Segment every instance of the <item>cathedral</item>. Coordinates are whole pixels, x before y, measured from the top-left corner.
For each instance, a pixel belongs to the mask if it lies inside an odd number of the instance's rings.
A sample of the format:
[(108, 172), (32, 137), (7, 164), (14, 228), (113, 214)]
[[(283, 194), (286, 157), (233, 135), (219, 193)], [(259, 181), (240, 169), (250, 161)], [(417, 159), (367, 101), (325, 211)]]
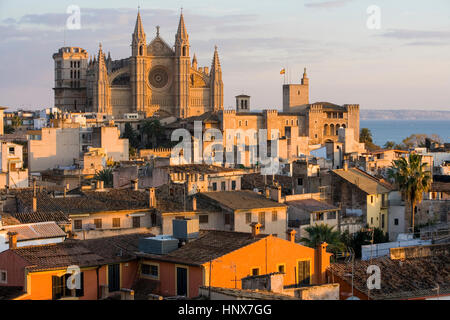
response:
[(199, 67), (194, 53), (191, 61), (189, 39), (182, 12), (181, 14), (173, 48), (160, 37), (159, 25), (156, 29), (156, 36), (148, 44), (139, 12), (138, 13), (131, 43), (131, 57), (119, 60), (112, 60), (110, 54), (105, 55), (100, 43), (98, 54), (89, 60), (87, 50), (77, 47), (62, 47), (53, 57), (55, 64), (55, 106), (65, 111), (80, 112), (95, 112), (112, 115), (116, 118), (123, 118), (125, 114), (138, 113), (148, 117), (153, 115), (170, 116), (185, 118), (202, 114), (206, 112), (223, 110), (223, 90), (222, 73), (217, 48), (214, 50), (211, 67)]

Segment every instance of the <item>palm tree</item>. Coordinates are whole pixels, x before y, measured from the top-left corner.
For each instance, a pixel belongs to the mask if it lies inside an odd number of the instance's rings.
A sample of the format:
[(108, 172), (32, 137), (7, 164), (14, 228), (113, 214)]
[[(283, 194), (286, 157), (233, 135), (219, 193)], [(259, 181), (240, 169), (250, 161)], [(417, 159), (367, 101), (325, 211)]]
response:
[(104, 169), (96, 172), (96, 173), (94, 177), (94, 180), (101, 181), (103, 181), (106, 188), (107, 187), (112, 187), (113, 183), (113, 170), (110, 168), (106, 168)]
[(145, 121), (141, 128), (141, 132), (146, 135), (148, 140), (150, 140), (150, 143), (147, 143), (147, 147), (150, 147), (155, 148), (157, 145), (158, 140), (160, 140), (162, 135), (163, 135), (163, 129), (159, 121), (155, 119), (153, 120), (149, 120)]
[(345, 244), (341, 240), (341, 236), (339, 231), (334, 231), (334, 227), (330, 227), (325, 224), (316, 224), (316, 225), (305, 228), (305, 230), (308, 234), (308, 238), (302, 238), (299, 240), (305, 244), (305, 245), (310, 247), (315, 248), (321, 244), (322, 242), (326, 242), (331, 252), (335, 252), (344, 251), (346, 248)]
[(414, 234), (415, 220), (415, 207), (422, 202), (424, 192), (428, 192), (431, 186), (432, 177), (430, 172), (425, 169), (427, 165), (426, 163), (422, 163), (422, 156), (414, 153), (411, 153), (408, 158), (402, 158), (393, 161), (393, 165), (388, 170), (388, 176), (394, 180), (402, 194), (411, 208), (411, 225)]

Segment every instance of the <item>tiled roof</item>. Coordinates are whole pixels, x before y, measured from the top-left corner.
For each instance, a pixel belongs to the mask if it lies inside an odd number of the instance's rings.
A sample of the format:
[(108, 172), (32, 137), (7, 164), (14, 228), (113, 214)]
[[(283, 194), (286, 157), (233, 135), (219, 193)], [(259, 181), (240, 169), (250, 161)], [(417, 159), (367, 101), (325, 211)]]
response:
[(75, 265), (83, 267), (97, 266), (131, 260), (135, 258), (135, 253), (138, 248), (138, 239), (142, 237), (148, 237), (154, 235), (146, 233), (138, 233), (126, 235), (86, 240), (79, 240), (69, 239), (61, 243), (47, 245), (23, 247), (12, 250), (29, 263), (27, 270), (34, 271), (53, 270), (65, 268), (71, 265)]
[(8, 226), (20, 224), (21, 222), (13, 216), (11, 214), (3, 212), (0, 212), (1, 219), (3, 226)]
[[(53, 197), (52, 194), (44, 191), (37, 193), (37, 211), (46, 214), (53, 213), (74, 214), (79, 213), (87, 213), (103, 211), (110, 211), (130, 209), (140, 209), (148, 207), (148, 193), (144, 191), (136, 191), (128, 189), (108, 189), (104, 191), (86, 191), (82, 192), (77, 195), (72, 195), (65, 197)], [(17, 194), (16, 196), (21, 208), (18, 212), (31, 212), (32, 204), (32, 191), (28, 190)], [(18, 217), (17, 213), (15, 216)]]
[(213, 260), (229, 253), (256, 242), (268, 236), (261, 234), (254, 238), (250, 233), (210, 230), (201, 230), (198, 238), (189, 242), (180, 248), (165, 255), (150, 254), (139, 252), (138, 256), (154, 260), (163, 261), (193, 265), (201, 265), (211, 260)]
[(287, 207), (285, 204), (279, 203), (272, 200), (268, 199), (261, 195), (255, 192), (246, 190), (240, 191), (231, 191), (209, 192), (200, 193), (199, 195), (204, 198), (212, 200), (232, 210), (243, 210), (263, 208)]
[(336, 207), (325, 202), (319, 201), (315, 199), (302, 199), (304, 200), (299, 200), (289, 201), (285, 203), (290, 206), (294, 206), (304, 210), (308, 212), (319, 212), (332, 210), (336, 210), (340, 209)]
[(241, 184), (241, 190), (252, 190), (256, 188), (261, 191), (264, 191), (266, 185), (272, 184), (273, 180), (277, 182), (282, 188), (282, 193), (287, 194), (292, 194), (292, 178), (287, 176), (279, 175), (275, 175), (274, 180), (272, 175), (265, 176), (258, 173), (254, 173), (250, 174), (242, 175)]
[(368, 194), (376, 194), (387, 193), (391, 191), (391, 190), (387, 184), (357, 168), (348, 168), (347, 170), (343, 169), (338, 169), (331, 171), (335, 174), (339, 176), (343, 179), (354, 185), (364, 192)]
[(211, 174), (224, 173), (233, 172), (245, 174), (242, 170), (238, 169), (229, 168), (218, 166), (202, 164), (187, 164), (183, 165), (165, 166), (164, 168), (173, 173), (189, 173), (196, 174), (194, 173), (203, 174)]
[[(280, 293), (276, 293), (268, 291), (258, 290), (237, 289), (229, 288), (215, 287), (211, 287), (211, 291), (226, 295), (235, 297), (239, 299), (250, 300), (299, 300), (299, 298)], [(209, 290), (209, 287), (201, 287), (201, 288)]]
[[(380, 268), (381, 274), (381, 289), (374, 289), (370, 290), (370, 295), (371, 299), (397, 299), (430, 296), (436, 295), (436, 291), (433, 291), (439, 283), (441, 289), (441, 293), (450, 293), (450, 256), (446, 255), (406, 259), (407, 260), (392, 260), (388, 257), (379, 258), (365, 261), (355, 260), (354, 271), (354, 285), (356, 289), (366, 294), (368, 293), (367, 284), (367, 269), (369, 265), (376, 265)], [(352, 268), (352, 263), (334, 263), (329, 268), (330, 272), (351, 284), (351, 280)]]
[(24, 224), (29, 223), (35, 223), (53, 221), (59, 224), (71, 224), (66, 214), (62, 212), (58, 211), (43, 211), (39, 210), (36, 212), (29, 212), (13, 213), (14, 216), (19, 222)]
[(43, 239), (52, 238), (65, 237), (66, 233), (54, 222), (50, 222), (34, 223), (28, 224), (24, 224), (8, 226), (3, 227), (4, 230), (12, 232), (17, 232), (17, 241), (24, 241), (36, 239)]

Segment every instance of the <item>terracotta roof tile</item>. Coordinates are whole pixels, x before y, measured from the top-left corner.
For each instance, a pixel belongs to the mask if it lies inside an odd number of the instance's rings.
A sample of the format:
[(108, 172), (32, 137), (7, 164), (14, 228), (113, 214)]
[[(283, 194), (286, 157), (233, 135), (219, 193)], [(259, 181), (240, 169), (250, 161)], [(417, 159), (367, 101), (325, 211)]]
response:
[(287, 207), (285, 204), (279, 203), (272, 200), (268, 199), (261, 195), (255, 192), (247, 190), (242, 190), (240, 191), (230, 191), (208, 192), (200, 193), (199, 195), (204, 198), (215, 201), (221, 205), (233, 210), (243, 210), (263, 208)]
[(136, 257), (134, 253), (138, 250), (138, 242), (139, 238), (153, 236), (152, 234), (146, 233), (138, 233), (126, 235), (86, 240), (79, 240), (69, 239), (61, 243), (48, 245), (23, 247), (12, 250), (17, 254), (29, 262), (27, 270), (34, 271), (52, 270), (65, 268), (71, 265), (77, 265), (81, 267), (86, 267), (102, 265), (124, 261), (129, 261)]
[(261, 234), (254, 238), (250, 233), (210, 230), (201, 230), (198, 238), (187, 243), (187, 244), (176, 250), (164, 255), (151, 254), (139, 252), (138, 256), (155, 260), (172, 262), (177, 263), (183, 263), (193, 265), (201, 265), (211, 260), (215, 259), (256, 242), (268, 236), (268, 235)]

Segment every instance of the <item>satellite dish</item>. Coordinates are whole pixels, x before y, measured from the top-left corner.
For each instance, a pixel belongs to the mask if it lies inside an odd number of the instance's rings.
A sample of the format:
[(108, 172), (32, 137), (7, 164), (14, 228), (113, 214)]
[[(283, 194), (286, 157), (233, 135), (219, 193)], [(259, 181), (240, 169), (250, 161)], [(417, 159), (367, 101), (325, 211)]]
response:
[(359, 300), (361, 299), (355, 296), (350, 296), (350, 297), (345, 300)]

